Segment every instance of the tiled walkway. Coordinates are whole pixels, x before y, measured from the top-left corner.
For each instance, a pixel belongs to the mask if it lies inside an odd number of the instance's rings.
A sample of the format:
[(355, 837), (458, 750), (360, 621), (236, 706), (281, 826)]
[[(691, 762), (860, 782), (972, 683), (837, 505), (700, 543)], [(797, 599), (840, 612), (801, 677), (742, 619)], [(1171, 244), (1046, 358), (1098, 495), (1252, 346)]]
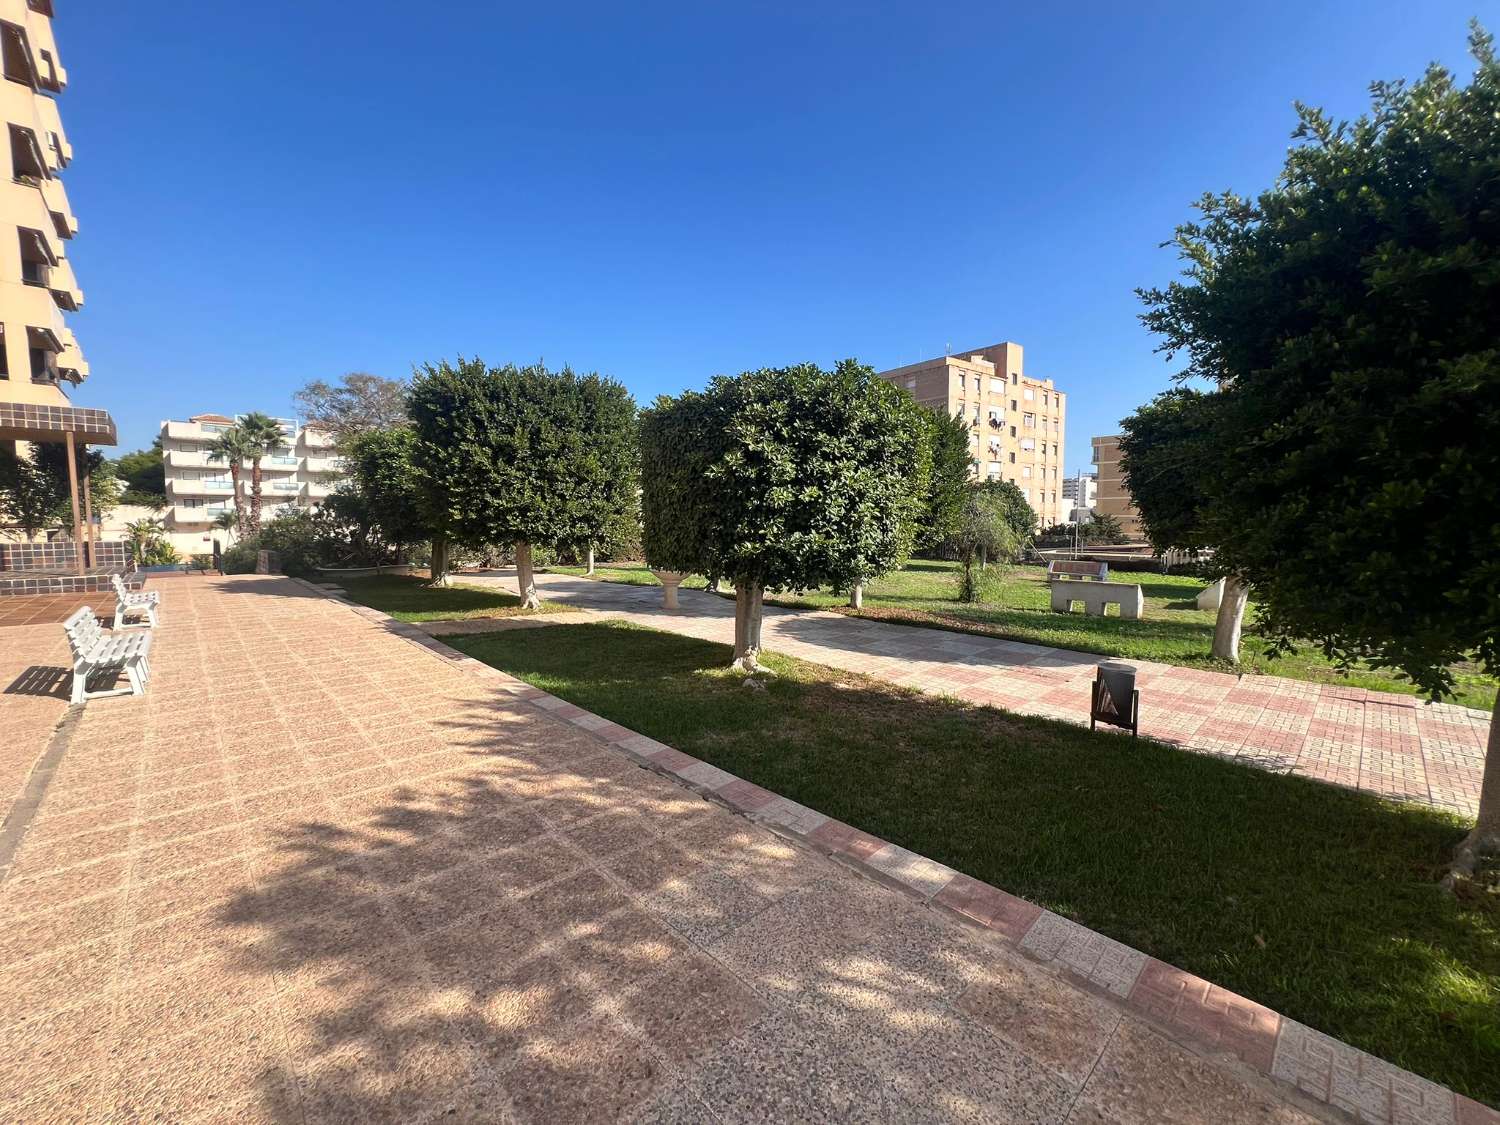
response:
[[(1101, 988), (1089, 990), (993, 940), (643, 769), (605, 738), (533, 707), (513, 685), (470, 671), (287, 579), (182, 579), (167, 591), (149, 696), (87, 704), (0, 900), (0, 1121), (801, 1121), (1296, 1122), (1335, 1119), (1233, 1061), (1192, 1054)], [(0, 673), (48, 658), (50, 626), (14, 650), (8, 630)], [(0, 712), (6, 731), (29, 697), (4, 694)], [(1077, 960), (1082, 934), (1051, 935)]]
[[(1288, 771), (1394, 798), (1437, 806), (1471, 817), (1476, 813), (1490, 719), (1486, 713), (1445, 704), (1427, 705), (1414, 697), (1265, 676), (1245, 677), (1132, 660), (1139, 671), (1142, 734), (1189, 749), (1232, 757), (1263, 768)], [(859, 619), (828, 612), (796, 611), (766, 606), (763, 643), (773, 651), (915, 687), (1019, 712), (1086, 724), (1095, 666), (1104, 657), (1022, 643)], [(680, 611), (662, 610), (660, 589), (553, 575), (537, 576), (547, 599), (617, 614), (633, 622), (728, 644), (733, 641), (733, 602), (701, 591), (680, 590)], [(514, 588), (513, 577), (462, 579)]]

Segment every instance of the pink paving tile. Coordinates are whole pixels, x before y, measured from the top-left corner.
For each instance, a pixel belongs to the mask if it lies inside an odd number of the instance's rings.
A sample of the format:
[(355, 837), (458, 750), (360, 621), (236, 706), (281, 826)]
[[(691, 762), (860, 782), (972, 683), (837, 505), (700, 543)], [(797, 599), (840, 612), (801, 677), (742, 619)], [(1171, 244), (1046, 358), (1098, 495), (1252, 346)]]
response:
[(990, 885), (961, 874), (956, 877), (934, 897), (933, 901), (1016, 943), (1020, 943), (1030, 928), (1042, 914), (1041, 907), (1010, 895)]
[(1128, 1006), (1217, 1049), (1233, 1053), (1264, 1074), (1271, 1071), (1281, 1017), (1274, 1011), (1153, 958), (1147, 960), (1128, 997)]

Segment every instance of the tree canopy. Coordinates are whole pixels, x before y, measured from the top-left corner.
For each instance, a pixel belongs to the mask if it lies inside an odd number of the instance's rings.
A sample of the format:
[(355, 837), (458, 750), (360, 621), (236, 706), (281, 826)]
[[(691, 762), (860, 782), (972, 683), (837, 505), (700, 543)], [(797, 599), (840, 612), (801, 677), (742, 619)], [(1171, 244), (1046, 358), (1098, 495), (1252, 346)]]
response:
[[(0, 525), (20, 528), (28, 537), (55, 526), (72, 528), (72, 514), (66, 445), (60, 442), (34, 443), (24, 455), (0, 448)], [(89, 482), (93, 515), (98, 519), (106, 515), (120, 502), (121, 486), (110, 464), (98, 450), (79, 448), (76, 452), (76, 471), (81, 485), (86, 476)]]
[(802, 590), (824, 585), (847, 589), (897, 566), (909, 555), (927, 492), (930, 463), (926, 419), (910, 397), (855, 360), (843, 360), (830, 372), (810, 363), (713, 378), (705, 391), (658, 399), (641, 422), (644, 549), (651, 566), (731, 577), (738, 595), (736, 661), (753, 669), (759, 646), (759, 600), (764, 590)]
[(1019, 485), (1012, 481), (988, 480), (973, 486), (994, 499), (1005, 520), (1011, 529), (1018, 544), (1023, 542), (1037, 530), (1039, 519)]
[(415, 459), (418, 437), (409, 425), (369, 430), (351, 436), (344, 449), (348, 481), (328, 498), (328, 507), (341, 520), (360, 529), (363, 536), (397, 549), (432, 538), (432, 525)]
[(923, 550), (934, 550), (950, 540), (958, 529), (967, 497), (974, 463), (970, 450), (972, 432), (966, 419), (922, 407), (921, 414), (927, 425), (927, 440), (931, 453), (931, 469), (917, 534), (916, 548)]
[[(1336, 123), (1320, 110), (1298, 104), (1297, 139), (1275, 184), (1251, 200), (1228, 192), (1199, 200), (1200, 219), (1179, 227), (1174, 241), (1185, 263), (1184, 279), (1145, 292), (1145, 324), (1163, 337), (1162, 351), (1186, 356), (1183, 378), (1199, 377), (1217, 384), (1214, 437), (1233, 469), (1211, 483), (1215, 547), (1221, 568), (1245, 577), (1260, 601), (1259, 627), (1281, 648), (1310, 637), (1333, 659), (1399, 669), (1434, 697), (1451, 690), (1453, 664), (1473, 659), (1492, 674), (1500, 673), (1500, 514), (1493, 500), (1500, 463), (1500, 72), (1490, 37), (1476, 26), (1470, 38), (1477, 69), (1467, 86), (1436, 65), (1414, 83), (1375, 82), (1370, 113), (1351, 123)], [(1480, 821), (1490, 843), (1500, 847), (1500, 766), (1493, 737)]]
[(341, 448), (354, 437), (369, 430), (394, 428), (407, 423), (407, 383), (362, 372), (350, 372), (341, 377), (336, 384), (316, 379), (293, 394), (293, 401), (307, 424), (330, 434)]

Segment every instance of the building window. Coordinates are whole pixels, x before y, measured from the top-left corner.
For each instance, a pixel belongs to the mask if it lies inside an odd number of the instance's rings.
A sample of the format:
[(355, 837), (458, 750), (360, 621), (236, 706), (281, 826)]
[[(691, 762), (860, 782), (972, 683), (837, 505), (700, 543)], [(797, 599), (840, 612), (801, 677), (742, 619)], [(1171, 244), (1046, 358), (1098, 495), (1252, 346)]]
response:
[(1023, 465), (1021, 468), (1021, 473), (1022, 479), (1030, 479), (1032, 476), (1032, 467), (1029, 465)]
[(1033, 438), (1021, 439), (1021, 447), (1022, 451), (1030, 452), (1034, 451), (1036, 443)]
[(1016, 453), (1013, 451), (1009, 453), (1009, 462), (1012, 464), (1016, 463)]
[(1035, 401), (1035, 388), (1029, 387), (1024, 388), (1022, 394), (1023, 399), (1027, 401)]
[(1030, 428), (1034, 428), (1036, 424), (1036, 415), (1029, 413), (1023, 414), (1023, 426)]
[(1011, 373), (1011, 380), (1013, 384), (1017, 384), (1019, 381), (1019, 377), (1018, 373)]
[(1014, 439), (1017, 435), (1017, 428), (1014, 424), (1009, 427), (1010, 431), (1010, 436)]
[(1005, 386), (1004, 380), (1000, 378), (992, 377), (989, 380), (989, 391), (993, 394), (1003, 394)]
[(8, 351), (5, 346), (4, 326), (0, 324), (0, 379), (9, 379), (8, 355)]

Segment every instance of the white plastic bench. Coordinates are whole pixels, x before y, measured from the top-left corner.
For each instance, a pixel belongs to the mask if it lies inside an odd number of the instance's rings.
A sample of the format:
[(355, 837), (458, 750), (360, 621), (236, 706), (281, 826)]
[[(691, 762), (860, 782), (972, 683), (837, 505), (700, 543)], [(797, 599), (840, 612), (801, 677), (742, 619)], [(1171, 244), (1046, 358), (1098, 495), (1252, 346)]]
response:
[[(116, 605), (112, 627), (117, 630), (131, 627), (144, 628), (154, 628), (158, 623), (157, 611), (160, 601), (159, 592), (130, 591), (119, 574), (112, 574), (110, 578), (116, 597)], [(133, 625), (127, 622), (128, 615), (139, 618)]]
[[(152, 638), (150, 633), (123, 635), (105, 633), (100, 626), (92, 608), (85, 605), (67, 619), (64, 625), (73, 659), (72, 704), (79, 704), (87, 699), (129, 694), (143, 695), (150, 676), (149, 653)], [(122, 670), (126, 675), (130, 686), (94, 692), (87, 691), (88, 679), (96, 674), (114, 672), (111, 684)]]
[(1144, 606), (1143, 592), (1140, 584), (1097, 581), (1066, 581), (1054, 579), (1051, 584), (1051, 607), (1055, 612), (1070, 613), (1072, 602), (1079, 601), (1083, 603), (1085, 614), (1104, 617), (1107, 604), (1119, 605), (1121, 619), (1140, 619)]

